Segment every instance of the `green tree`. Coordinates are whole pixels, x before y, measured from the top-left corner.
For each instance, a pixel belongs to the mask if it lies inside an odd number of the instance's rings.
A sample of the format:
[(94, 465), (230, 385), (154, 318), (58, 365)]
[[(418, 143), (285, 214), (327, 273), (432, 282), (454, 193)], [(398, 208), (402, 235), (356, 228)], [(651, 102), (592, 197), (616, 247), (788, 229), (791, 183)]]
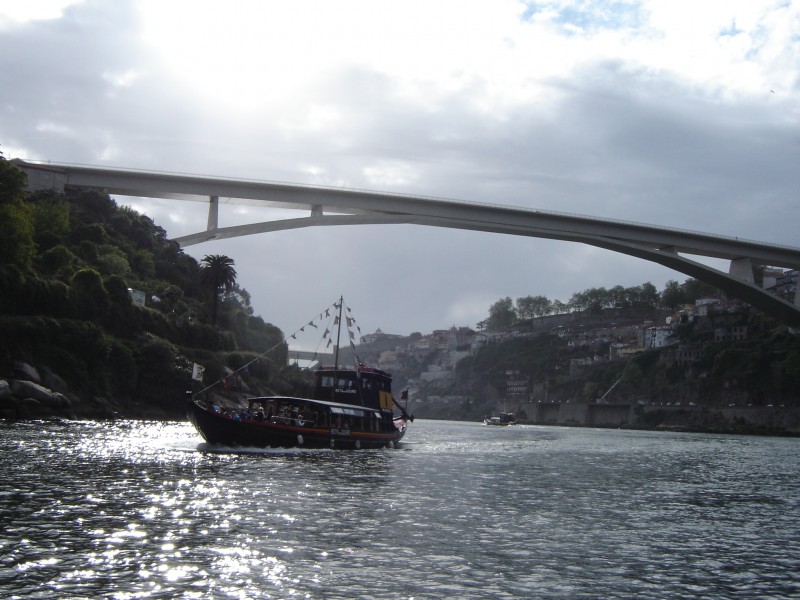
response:
[(76, 272), (71, 279), (70, 285), (75, 294), (74, 298), (75, 306), (78, 315), (87, 320), (92, 320), (103, 317), (108, 313), (109, 303), (109, 297), (101, 276), (96, 270), (86, 268)]
[(644, 308), (653, 309), (657, 308), (659, 301), (659, 296), (657, 288), (650, 282), (646, 282), (637, 288), (639, 293), (635, 303)]
[(496, 330), (511, 326), (517, 321), (517, 314), (514, 308), (513, 301), (509, 296), (496, 302), (489, 308), (489, 316), (487, 326), (488, 330)]
[(529, 296), (517, 299), (516, 304), (517, 316), (521, 319), (527, 319), (535, 317), (540, 317), (552, 313), (552, 304), (550, 300), (544, 296), (539, 295), (537, 296)]
[(612, 294), (603, 287), (598, 288), (592, 288), (579, 292), (574, 293), (569, 302), (569, 306), (576, 311), (585, 311), (597, 314), (601, 312), (604, 307), (613, 305)]
[(15, 203), (22, 200), (23, 193), (27, 185), (27, 178), (26, 174), (12, 163), (6, 160), (0, 152), (0, 204)]
[(664, 289), (661, 293), (661, 304), (668, 308), (673, 309), (682, 304), (686, 303), (686, 295), (680, 284), (674, 280), (670, 280), (666, 282)]
[(207, 255), (202, 259), (201, 270), (201, 280), (204, 286), (211, 291), (212, 297), (211, 311), (212, 323), (215, 326), (217, 322), (217, 315), (220, 297), (223, 292), (230, 292), (234, 289), (237, 274), (234, 268), (234, 260), (224, 255)]
[(552, 302), (551, 312), (554, 314), (563, 314), (569, 312), (569, 306), (565, 303), (558, 299), (557, 299)]
[(40, 269), (44, 274), (59, 276), (63, 276), (67, 279), (70, 278), (79, 259), (64, 245), (57, 245), (40, 254), (39, 261), (38, 261)]
[(36, 236), (41, 246), (44, 238), (54, 239), (53, 243), (47, 245), (48, 248), (62, 241), (63, 236), (67, 234), (70, 226), (69, 209), (69, 204), (63, 194), (57, 193), (48, 190), (38, 192), (31, 197)]
[(726, 297), (723, 291), (709, 284), (693, 278), (689, 278), (684, 283), (682, 287), (685, 293), (688, 302), (696, 302), (697, 299), (704, 298), (718, 298), (723, 299)]
[(36, 252), (36, 245), (34, 239), (34, 222), (32, 212), (29, 205), (20, 201), (18, 202), (0, 203), (0, 264), (15, 264), (24, 271), (30, 271)]
[(36, 251), (36, 246), (34, 238), (34, 217), (30, 205), (24, 202), (24, 191), (27, 184), (27, 178), (24, 172), (5, 159), (0, 155), (0, 265), (13, 264), (19, 266), (24, 272), (30, 270)]

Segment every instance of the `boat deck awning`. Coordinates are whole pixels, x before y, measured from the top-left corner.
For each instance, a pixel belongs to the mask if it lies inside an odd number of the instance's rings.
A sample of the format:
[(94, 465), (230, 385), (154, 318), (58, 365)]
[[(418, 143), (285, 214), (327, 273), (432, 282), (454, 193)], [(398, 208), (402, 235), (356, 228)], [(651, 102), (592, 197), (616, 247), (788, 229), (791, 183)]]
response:
[(350, 416), (363, 417), (372, 414), (377, 418), (381, 418), (381, 414), (379, 410), (374, 409), (362, 406), (346, 404), (336, 402), (306, 398), (289, 397), (281, 396), (275, 396), (271, 397), (256, 397), (246, 399), (251, 403), (267, 403), (271, 402), (286, 403), (291, 403), (318, 406), (328, 409), (331, 413), (336, 414)]

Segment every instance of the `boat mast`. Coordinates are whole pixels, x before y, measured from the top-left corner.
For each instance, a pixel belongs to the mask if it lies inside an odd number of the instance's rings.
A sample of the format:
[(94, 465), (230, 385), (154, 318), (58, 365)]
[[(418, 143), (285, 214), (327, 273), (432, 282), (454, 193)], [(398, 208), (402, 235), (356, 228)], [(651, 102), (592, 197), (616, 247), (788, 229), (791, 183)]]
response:
[(339, 313), (337, 318), (338, 320), (337, 339), (335, 348), (334, 359), (334, 379), (332, 389), (332, 400), (335, 401), (335, 393), (338, 380), (338, 366), (340, 342), (341, 324), (343, 305), (343, 296), (340, 296), (339, 304), (338, 305)]
[(338, 306), (339, 310), (338, 319), (337, 340), (335, 350), (335, 371), (338, 371), (338, 365), (340, 342), (341, 326), (342, 312), (343, 302), (343, 298), (341, 295)]

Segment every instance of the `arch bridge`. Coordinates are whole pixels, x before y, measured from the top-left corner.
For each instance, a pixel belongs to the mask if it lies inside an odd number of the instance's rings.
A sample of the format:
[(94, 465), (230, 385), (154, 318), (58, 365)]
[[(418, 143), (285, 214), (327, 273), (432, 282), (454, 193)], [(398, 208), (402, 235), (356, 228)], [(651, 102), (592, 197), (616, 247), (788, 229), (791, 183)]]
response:
[[(534, 237), (582, 243), (651, 261), (715, 286), (791, 325), (800, 325), (800, 296), (789, 302), (764, 290), (755, 284), (754, 269), (758, 265), (800, 270), (800, 248), (646, 224), (531, 209), (380, 192), (236, 179), (217, 178), (180, 174), (67, 164), (37, 163), (14, 159), (14, 163), (27, 173), (29, 189), (91, 189), (114, 195), (200, 201), (208, 205), (208, 217), (206, 230), (174, 239), (183, 246), (215, 240), (304, 227), (379, 224), (413, 224)], [(226, 227), (218, 227), (219, 203), (239, 204), (305, 211), (305, 216)], [(729, 260), (728, 272), (697, 262), (689, 256)]]

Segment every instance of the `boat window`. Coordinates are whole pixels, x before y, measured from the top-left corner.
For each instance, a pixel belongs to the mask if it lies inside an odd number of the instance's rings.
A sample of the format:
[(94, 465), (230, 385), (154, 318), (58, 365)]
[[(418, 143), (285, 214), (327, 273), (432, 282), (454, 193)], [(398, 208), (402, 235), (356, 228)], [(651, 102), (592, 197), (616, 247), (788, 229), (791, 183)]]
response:
[(381, 418), (380, 414), (374, 411), (370, 410), (364, 410), (334, 406), (330, 406), (330, 412), (334, 414), (340, 415), (344, 415), (354, 417), (367, 417), (371, 414), (375, 416), (375, 418), (379, 419)]
[(332, 376), (324, 376), (320, 378), (320, 385), (323, 387), (328, 388), (333, 387), (334, 379)]

